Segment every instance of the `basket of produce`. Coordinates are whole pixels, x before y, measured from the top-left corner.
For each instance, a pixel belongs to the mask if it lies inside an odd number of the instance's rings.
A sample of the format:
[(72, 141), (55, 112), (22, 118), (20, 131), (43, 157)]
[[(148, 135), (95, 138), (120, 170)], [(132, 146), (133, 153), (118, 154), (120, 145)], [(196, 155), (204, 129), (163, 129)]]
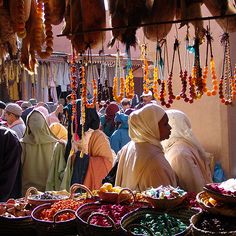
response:
[(156, 211), (156, 209), (139, 209), (124, 216), (121, 221), (121, 229), (123, 230), (123, 234), (128, 235), (169, 235), (174, 236), (187, 235), (190, 231), (190, 218), (199, 211), (195, 209), (188, 209), (173, 211), (166, 212), (160, 211)]
[(211, 235), (220, 236), (226, 235), (229, 236), (236, 236), (236, 226), (235, 221), (236, 223), (236, 218), (234, 217), (228, 217), (220, 215), (214, 215), (206, 212), (202, 212), (192, 216), (191, 220), (191, 224), (192, 234), (195, 236), (213, 236)]
[(203, 189), (206, 192), (213, 198), (216, 200), (228, 203), (236, 203), (236, 179), (230, 179), (226, 181), (221, 183), (210, 183), (205, 185)]
[(196, 198), (197, 200), (197, 201), (202, 208), (210, 213), (214, 214), (218, 214), (226, 216), (236, 217), (236, 206), (232, 204), (228, 204), (218, 200), (216, 200), (210, 196), (207, 192), (203, 191), (199, 193), (198, 193)]
[(31, 235), (35, 234), (34, 222), (33, 221), (31, 217), (32, 206), (26, 202), (24, 198), (20, 199), (10, 199), (6, 202), (2, 203), (0, 203), (0, 234), (5, 236), (8, 235), (16, 235), (20, 232), (23, 234), (27, 235)]
[(77, 223), (78, 231), (80, 236), (94, 236), (92, 235), (101, 236), (113, 236), (115, 235), (120, 236), (120, 222), (122, 217), (128, 213), (135, 210), (139, 208), (146, 207), (144, 203), (139, 202), (135, 202), (129, 205), (113, 204), (91, 203), (81, 206), (76, 212), (76, 216), (78, 220)]
[(27, 191), (25, 197), (30, 204), (35, 205), (39, 205), (47, 203), (52, 203), (56, 202), (60, 200), (68, 199), (70, 194), (66, 191), (52, 191), (40, 192), (35, 188), (34, 187), (30, 187)]
[(163, 210), (176, 208), (182, 204), (187, 196), (187, 193), (183, 190), (179, 188), (175, 188), (171, 186), (161, 186), (157, 188), (151, 188), (147, 190), (142, 193), (148, 202), (155, 208)]
[(32, 217), (35, 223), (36, 229), (39, 235), (58, 235), (75, 234), (77, 233), (75, 211), (82, 205), (89, 202), (93, 202), (96, 200), (93, 198), (80, 198), (76, 200), (71, 198), (74, 196), (76, 189), (81, 188), (87, 191), (93, 196), (90, 190), (89, 190), (84, 186), (79, 184), (75, 184), (71, 189), (71, 193), (69, 199), (60, 200), (53, 203), (49, 203), (41, 205), (34, 209), (32, 213)]
[(113, 187), (112, 184), (108, 183), (104, 183), (98, 191), (98, 195), (101, 201), (107, 202), (110, 203), (115, 203), (128, 201), (132, 201), (132, 197), (134, 200), (134, 194), (131, 189), (126, 188), (122, 188), (118, 186)]

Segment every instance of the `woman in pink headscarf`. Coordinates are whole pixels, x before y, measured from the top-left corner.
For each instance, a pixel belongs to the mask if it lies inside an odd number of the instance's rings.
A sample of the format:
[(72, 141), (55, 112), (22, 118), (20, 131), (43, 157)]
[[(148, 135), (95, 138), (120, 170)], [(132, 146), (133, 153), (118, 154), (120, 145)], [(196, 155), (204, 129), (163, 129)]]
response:
[(115, 124), (115, 120), (114, 122), (115, 116), (115, 115), (119, 110), (119, 109), (118, 105), (114, 102), (111, 102), (107, 107), (104, 115), (100, 117), (101, 127), (104, 133), (109, 137), (111, 136), (116, 129)]

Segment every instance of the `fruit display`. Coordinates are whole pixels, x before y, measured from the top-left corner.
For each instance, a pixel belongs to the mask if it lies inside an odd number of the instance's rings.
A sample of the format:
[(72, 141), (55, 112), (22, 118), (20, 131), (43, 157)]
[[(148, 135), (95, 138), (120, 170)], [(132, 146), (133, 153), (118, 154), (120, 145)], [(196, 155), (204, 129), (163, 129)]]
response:
[(100, 187), (99, 192), (108, 192), (119, 193), (122, 189), (121, 187), (117, 186), (113, 187), (111, 183), (105, 183)]
[[(42, 208), (42, 211), (39, 211), (37, 218), (44, 221), (53, 221), (54, 216), (57, 212), (68, 209), (75, 211), (82, 205), (85, 203), (89, 202), (88, 201), (84, 199), (79, 200), (79, 201), (71, 199), (66, 199), (68, 200), (62, 200), (54, 203), (48, 208)], [(75, 216), (73, 213), (67, 212), (68, 213), (63, 213), (59, 215), (58, 214), (57, 221), (64, 221), (75, 218)]]
[(25, 217), (30, 216), (32, 209), (32, 208), (28, 203), (23, 200), (9, 199), (7, 202), (3, 203), (0, 204), (0, 216), (3, 217), (14, 218), (21, 217)]

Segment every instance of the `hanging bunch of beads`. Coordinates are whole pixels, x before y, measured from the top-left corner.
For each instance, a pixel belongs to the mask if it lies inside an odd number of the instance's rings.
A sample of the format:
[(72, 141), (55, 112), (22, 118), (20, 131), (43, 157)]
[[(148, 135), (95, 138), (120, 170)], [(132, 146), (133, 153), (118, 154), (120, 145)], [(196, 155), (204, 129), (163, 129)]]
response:
[(192, 78), (194, 82), (195, 86), (196, 98), (201, 98), (204, 92), (203, 89), (204, 85), (203, 87), (202, 73), (202, 69), (200, 65), (200, 51), (199, 53), (200, 40), (197, 36), (195, 39), (194, 45), (195, 55), (194, 61), (194, 65), (192, 69)]
[(224, 56), (223, 65), (222, 76), (219, 83), (219, 98), (222, 100), (220, 101), (226, 105), (232, 105), (233, 93), (235, 90), (235, 83), (234, 79), (232, 75), (231, 66), (230, 47), (229, 35), (228, 33), (224, 33), (222, 37), (221, 42), (224, 46)]
[[(120, 58), (119, 49), (117, 49), (116, 63), (115, 70), (115, 76), (113, 80), (113, 96), (114, 100), (119, 104), (124, 97), (125, 89), (125, 82), (123, 76), (122, 78), (122, 74), (120, 62)], [(119, 89), (120, 93), (118, 96), (118, 86), (119, 82), (118, 79), (120, 79), (120, 85)]]
[(134, 97), (134, 77), (133, 75), (132, 66), (130, 54), (130, 50), (128, 47), (127, 52), (127, 54), (128, 56), (126, 70), (127, 68), (127, 73), (125, 83), (125, 88), (126, 98), (131, 99)]
[[(211, 36), (209, 26), (207, 28), (206, 35), (207, 43), (206, 58), (206, 62), (205, 66), (203, 70), (203, 90), (207, 95), (208, 96), (215, 96), (217, 93), (218, 87), (218, 83), (215, 68), (215, 64), (212, 49), (212, 40), (213, 40)], [(208, 68), (208, 53), (210, 47), (210, 66), (211, 74), (213, 89), (211, 90), (210, 91), (207, 87)]]
[[(180, 71), (180, 76), (182, 87), (181, 91), (179, 95), (176, 95), (176, 100), (180, 100), (182, 98), (184, 101), (185, 102), (193, 103), (195, 95), (195, 89), (194, 84), (191, 76), (191, 72), (189, 76), (188, 77), (188, 73), (187, 66), (189, 62), (189, 51), (188, 53), (189, 47), (189, 33), (188, 29), (189, 27), (187, 25), (187, 32), (185, 40), (186, 40), (185, 57), (185, 67), (184, 72)], [(187, 96), (187, 86), (189, 82), (189, 96)]]
[(173, 100), (177, 97), (173, 94), (172, 83), (173, 75), (174, 63), (176, 50), (178, 52), (178, 56), (180, 68), (180, 77), (182, 77), (182, 70), (180, 57), (179, 50), (179, 42), (177, 38), (175, 40), (173, 54), (172, 59), (171, 72), (170, 70), (169, 76), (167, 80), (168, 96), (168, 100), (166, 103), (164, 96), (165, 85), (163, 81), (161, 85), (160, 97), (161, 105), (166, 107), (169, 108), (173, 102)]
[(142, 44), (141, 47), (141, 58), (143, 61), (143, 91), (146, 95), (149, 91), (149, 86), (150, 82), (148, 76), (149, 75), (148, 70), (147, 52), (147, 48), (146, 44)]
[[(160, 42), (157, 42), (156, 51), (156, 58), (153, 71), (153, 85), (152, 87), (153, 91), (153, 95), (156, 100), (160, 100), (160, 97), (158, 93), (158, 88), (161, 84), (161, 81), (158, 76), (159, 71), (158, 70), (158, 57), (159, 55), (160, 68), (162, 68), (163, 64), (164, 64), (162, 60), (161, 53), (161, 47), (159, 43)], [(164, 85), (164, 91), (165, 89), (165, 83)]]
[(73, 52), (73, 53), (70, 65), (70, 77), (71, 95), (72, 113), (71, 120), (72, 118), (72, 124), (75, 124), (75, 130), (74, 135), (75, 140), (78, 140), (78, 136), (77, 132), (78, 128), (77, 111), (76, 107), (77, 91), (78, 87), (77, 76), (77, 66), (76, 64), (74, 51), (72, 48)]
[[(97, 86), (95, 78), (92, 79), (93, 89), (93, 98), (91, 103), (88, 101), (87, 96), (87, 82), (85, 78), (85, 68), (83, 64), (81, 67), (81, 76), (82, 92), (82, 101), (83, 105), (87, 107), (88, 108), (94, 108), (96, 104), (97, 98)], [(92, 69), (93, 71), (93, 68)]]

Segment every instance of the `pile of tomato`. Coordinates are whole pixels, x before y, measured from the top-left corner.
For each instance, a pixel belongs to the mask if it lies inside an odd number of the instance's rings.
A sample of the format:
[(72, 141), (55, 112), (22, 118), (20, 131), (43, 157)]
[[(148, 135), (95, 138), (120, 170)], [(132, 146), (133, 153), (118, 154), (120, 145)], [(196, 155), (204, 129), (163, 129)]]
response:
[[(72, 199), (69, 199), (60, 201), (57, 202), (52, 204), (50, 208), (44, 209), (40, 212), (39, 217), (40, 220), (49, 221), (53, 221), (53, 218), (55, 214), (59, 211), (67, 209), (72, 209), (70, 210), (76, 211), (81, 205), (85, 203), (85, 200), (81, 200), (77, 201)], [(69, 212), (65, 212), (58, 215), (56, 221), (65, 221), (76, 218), (75, 217), (75, 214)]]

